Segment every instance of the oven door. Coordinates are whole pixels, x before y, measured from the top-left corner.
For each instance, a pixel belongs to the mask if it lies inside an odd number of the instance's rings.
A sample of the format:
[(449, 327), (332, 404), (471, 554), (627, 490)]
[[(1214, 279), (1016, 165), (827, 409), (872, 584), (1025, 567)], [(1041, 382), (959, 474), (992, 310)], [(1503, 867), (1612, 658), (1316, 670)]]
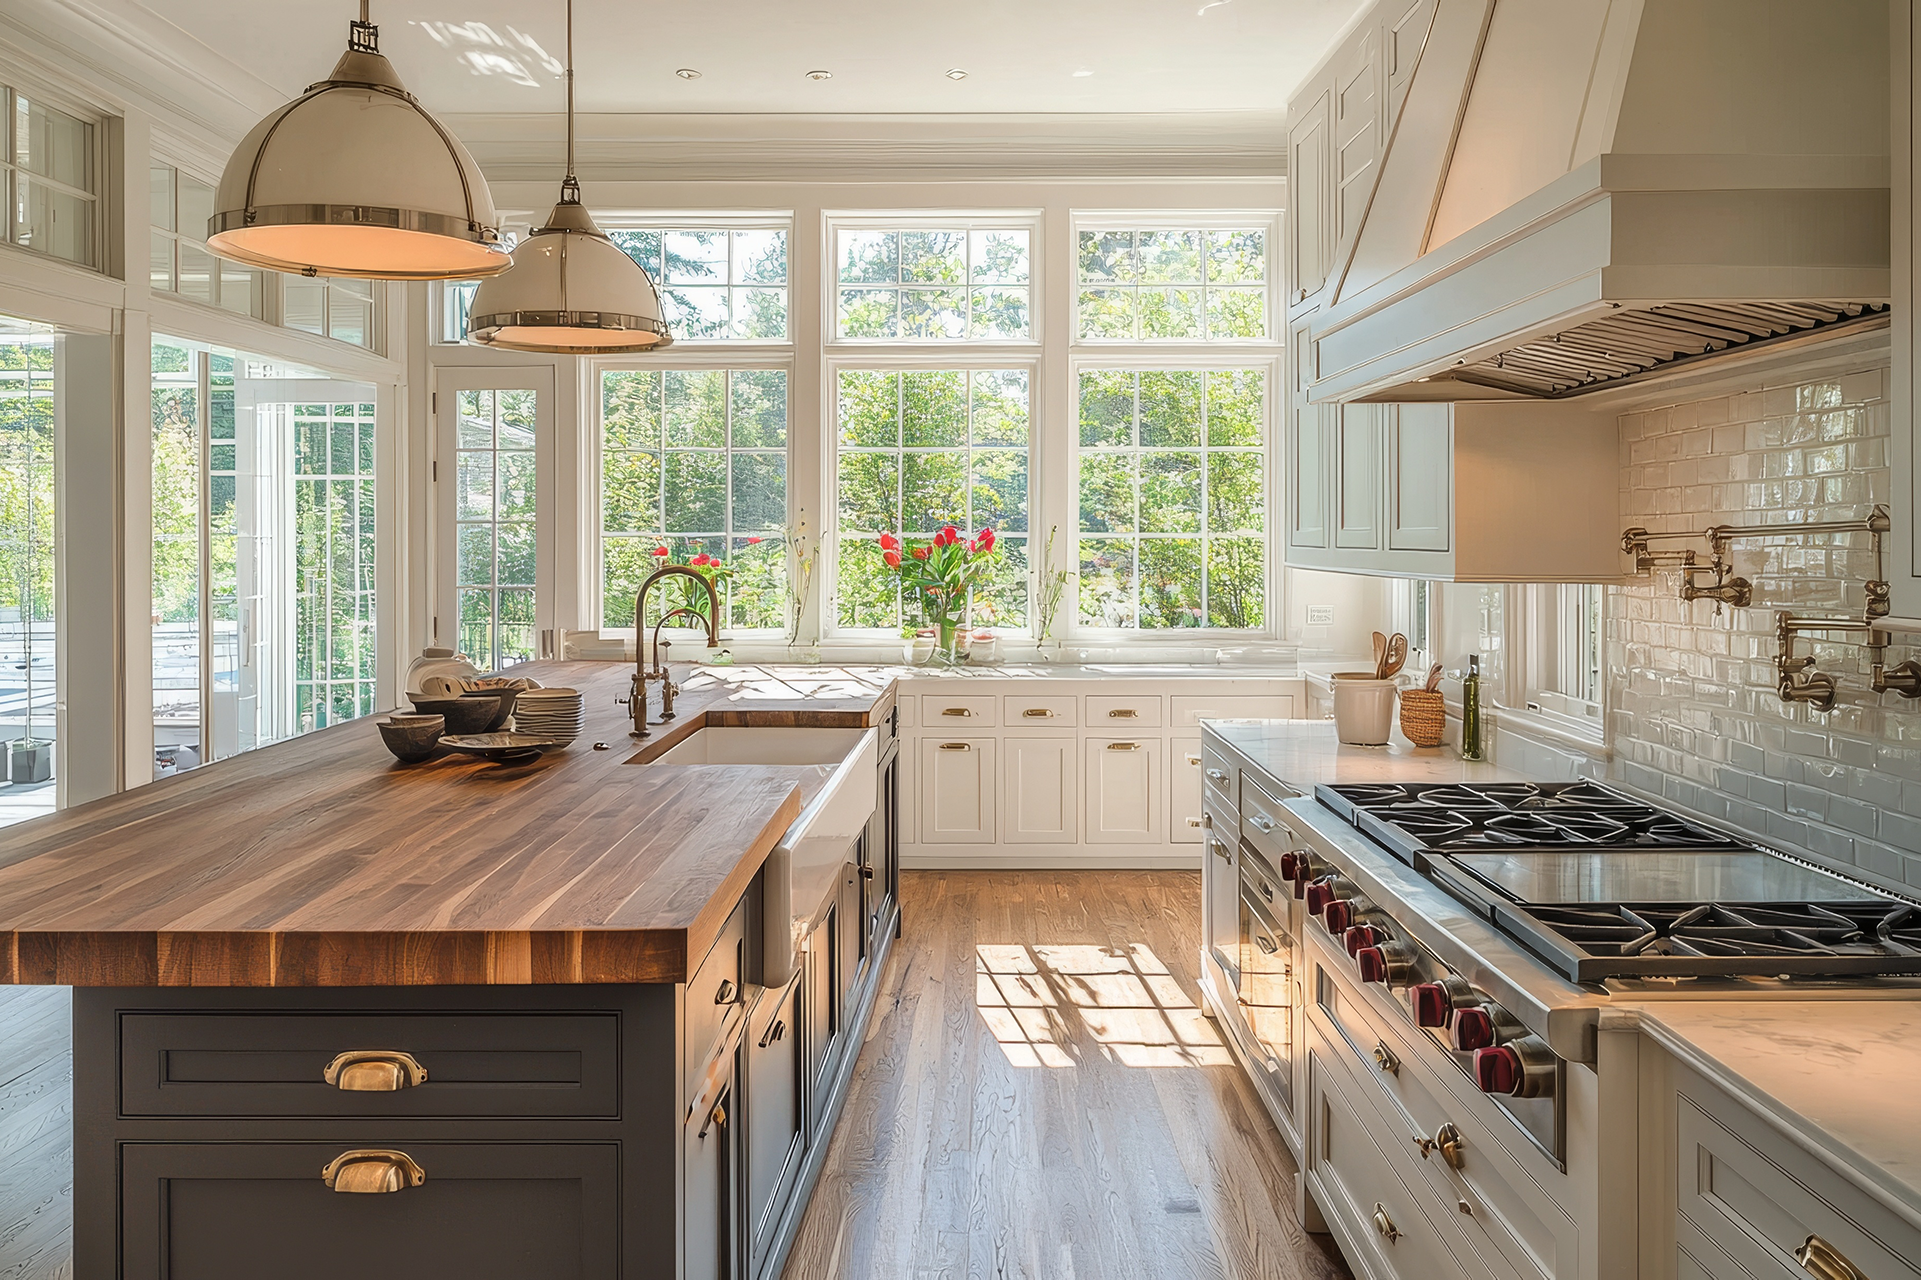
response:
[(1240, 979), (1237, 996), (1243, 1020), (1254, 1040), (1258, 1063), (1291, 1109), (1292, 1101), (1292, 1058), (1295, 1015), (1293, 942), (1272, 903), (1286, 904), (1277, 879), (1268, 877), (1263, 859), (1247, 856), (1247, 845), (1242, 844), (1243, 866), (1240, 902)]

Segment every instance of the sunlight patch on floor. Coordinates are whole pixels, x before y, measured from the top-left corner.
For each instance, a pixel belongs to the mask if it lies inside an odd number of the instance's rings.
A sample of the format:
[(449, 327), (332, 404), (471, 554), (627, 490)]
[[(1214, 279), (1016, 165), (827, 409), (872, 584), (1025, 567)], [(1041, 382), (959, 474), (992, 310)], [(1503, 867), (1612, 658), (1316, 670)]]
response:
[(984, 944), (977, 947), (976, 1004), (982, 1018), (1012, 1065), (1019, 1067), (1072, 1067), (1090, 1050), (1118, 1064), (1133, 1067), (1180, 1067), (1229, 1065), (1233, 1059), (1215, 1031), (1158, 957), (1146, 946)]

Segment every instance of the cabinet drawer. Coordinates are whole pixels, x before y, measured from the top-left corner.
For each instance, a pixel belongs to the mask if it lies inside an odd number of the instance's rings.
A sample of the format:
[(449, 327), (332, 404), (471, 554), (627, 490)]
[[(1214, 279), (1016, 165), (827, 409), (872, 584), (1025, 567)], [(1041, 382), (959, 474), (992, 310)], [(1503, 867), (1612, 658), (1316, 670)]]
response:
[(1364, 1274), (1408, 1280), (1455, 1280), (1468, 1274), (1364, 1126), (1347, 1095), (1351, 1086), (1340, 1063), (1331, 1059), (1329, 1049), (1318, 1036), (1310, 1035), (1307, 1059), (1310, 1098), (1308, 1167), (1322, 1188), (1322, 1210), (1344, 1222), (1353, 1245), (1373, 1255), (1355, 1269)]
[(257, 1276), (285, 1280), (334, 1280), (370, 1272), (399, 1277), (459, 1276), (464, 1280), (611, 1280), (618, 1271), (618, 1148), (611, 1144), (383, 1143), (377, 1131), (368, 1134), (363, 1148), (399, 1151), (425, 1172), (424, 1182), (382, 1194), (347, 1194), (328, 1189), (321, 1169), (356, 1146), (352, 1143), (127, 1144), (121, 1148), (121, 1275), (127, 1280)]
[(1242, 836), (1255, 846), (1273, 866), (1278, 867), (1283, 854), (1306, 847), (1305, 842), (1294, 832), (1286, 812), (1262, 790), (1252, 785), (1252, 775), (1243, 773), (1240, 812), (1240, 828)]
[(1292, 695), (1247, 695), (1224, 694), (1212, 696), (1172, 696), (1172, 725), (1177, 728), (1197, 726), (1205, 719), (1290, 719), (1295, 716), (1295, 701)]
[(1009, 695), (1002, 698), (1004, 723), (1010, 728), (1052, 729), (1077, 727), (1079, 718), (1078, 698), (1070, 695), (1057, 696)]
[[(289, 1014), (129, 1012), (119, 1018), (122, 1114), (149, 1117), (612, 1117), (619, 1112), (617, 1065), (618, 1017), (615, 1013), (539, 1014), (467, 1013), (339, 1013)], [(356, 1069), (343, 1062), (334, 1072), (338, 1085), (327, 1082), (328, 1069), (349, 1052), (382, 1053)], [(409, 1083), (387, 1091), (374, 1087), (399, 1077)], [(425, 1075), (415, 1084), (415, 1064)]]
[(992, 694), (928, 694), (921, 697), (921, 724), (927, 733), (971, 731), (975, 729), (996, 726), (996, 699)]
[(745, 932), (749, 904), (743, 899), (722, 929), (721, 934), (686, 987), (684, 1066), (687, 1079), (692, 1079), (706, 1063), (729, 1018), (743, 1012), (745, 999), (743, 985), (745, 958)]
[(1758, 1280), (1807, 1279), (1793, 1254), (1815, 1235), (1874, 1280), (1912, 1280), (1921, 1275), (1921, 1232), (1714, 1087), (1691, 1075), (1683, 1080), (1675, 1102), (1678, 1143), (1677, 1191), (1680, 1214)]
[(1158, 728), (1163, 727), (1163, 709), (1161, 697), (1144, 695), (1090, 695), (1085, 698), (1087, 723), (1089, 729)]
[(1201, 751), (1201, 767), (1206, 786), (1212, 789), (1231, 805), (1236, 802), (1239, 792), (1239, 769), (1229, 758), (1204, 740)]

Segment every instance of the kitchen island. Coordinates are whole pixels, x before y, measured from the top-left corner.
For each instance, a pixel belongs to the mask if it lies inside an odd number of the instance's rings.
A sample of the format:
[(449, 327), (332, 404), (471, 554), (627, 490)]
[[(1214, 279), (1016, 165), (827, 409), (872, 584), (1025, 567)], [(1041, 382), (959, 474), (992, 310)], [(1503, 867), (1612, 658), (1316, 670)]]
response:
[(892, 683), (885, 675), (812, 668), (795, 683), (760, 668), (687, 679), (677, 718), (637, 745), (621, 706), (631, 667), (561, 662), (520, 669), (543, 683), (582, 689), (588, 730), (570, 747), (515, 766), (449, 756), (411, 767), (393, 763), (369, 720), (347, 723), (21, 826), (0, 843), (0, 981), (75, 987), (75, 1276), (334, 1276), (370, 1263), (419, 1277), (762, 1275), (776, 1271), (837, 1113), (894, 930), (891, 750), (881, 753), (871, 823), (851, 841), (823, 903), (796, 905), (810, 925), (791, 977), (762, 986), (761, 870), (827, 775), (820, 765), (652, 763), (704, 729), (747, 727), (871, 729), (892, 746)]

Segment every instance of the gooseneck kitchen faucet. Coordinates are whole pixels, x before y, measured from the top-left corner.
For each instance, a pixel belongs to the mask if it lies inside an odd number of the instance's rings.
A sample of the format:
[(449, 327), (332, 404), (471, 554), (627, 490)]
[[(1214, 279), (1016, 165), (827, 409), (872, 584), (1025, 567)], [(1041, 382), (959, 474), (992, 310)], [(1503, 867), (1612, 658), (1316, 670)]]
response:
[(647, 682), (658, 679), (662, 685), (663, 722), (673, 718), (673, 696), (676, 691), (660, 653), (663, 643), (659, 637), (660, 627), (671, 619), (681, 616), (701, 617), (698, 610), (686, 605), (669, 611), (657, 622), (653, 635), (654, 671), (647, 671), (646, 649), (642, 642), (646, 603), (649, 593), (660, 580), (671, 575), (684, 576), (698, 583), (706, 591), (709, 607), (705, 618), (708, 649), (719, 648), (718, 627), (719, 601), (713, 581), (685, 566), (669, 565), (655, 571), (641, 584), (636, 599), (636, 669), (631, 679), (630, 696), (624, 700), (630, 707), (634, 725), (629, 735), (638, 739), (650, 736), (647, 724)]

